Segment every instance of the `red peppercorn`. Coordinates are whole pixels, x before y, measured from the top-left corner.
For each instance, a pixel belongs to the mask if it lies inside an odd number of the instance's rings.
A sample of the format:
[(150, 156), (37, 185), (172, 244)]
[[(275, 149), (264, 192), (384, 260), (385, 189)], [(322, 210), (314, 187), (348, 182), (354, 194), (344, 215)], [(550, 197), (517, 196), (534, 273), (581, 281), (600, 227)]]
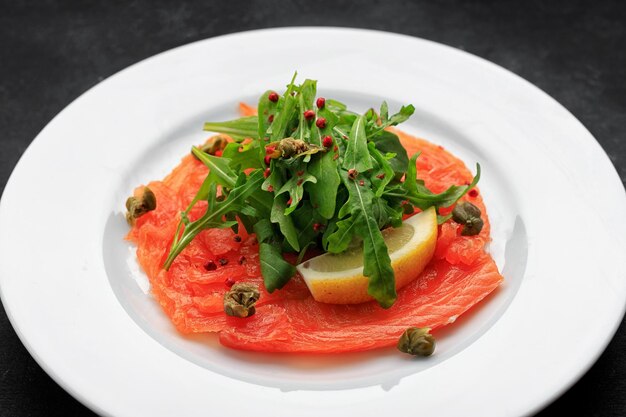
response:
[(353, 168), (352, 168), (348, 170), (348, 175), (350, 179), (355, 179), (358, 174), (358, 172)]
[(339, 155), (337, 154), (336, 153), (333, 157), (333, 161), (334, 160), (338, 159)]
[(322, 226), (318, 223), (314, 223), (313, 226), (313, 230), (316, 232), (320, 230), (320, 226)]
[(325, 98), (321, 97), (320, 97), (316, 99), (316, 104), (319, 109), (322, 109), (325, 105)]
[(268, 122), (271, 123), (272, 123), (274, 119), (274, 115), (270, 115), (268, 118)]
[(229, 277), (224, 282), (227, 287), (231, 287), (237, 282), (234, 279)]
[(223, 151), (221, 150), (217, 150), (216, 152), (215, 150), (214, 156), (219, 157), (221, 157), (223, 155)]
[(298, 172), (297, 170), (297, 176), (301, 176), (305, 173), (304, 172), (303, 170), (299, 170)]
[(364, 186), (364, 180), (360, 180), (359, 183), (360, 186)]
[(217, 269), (217, 266), (214, 261), (210, 260), (204, 264), (204, 268), (208, 271), (213, 271)]
[[(328, 148), (333, 145), (333, 141), (332, 137), (327, 135), (323, 138), (323, 142), (322, 142), (324, 147)], [(319, 118), (318, 121), (320, 120)]]
[(312, 110), (307, 110), (303, 113), (306, 120), (311, 120), (314, 116), (315, 118), (315, 112)]
[(297, 183), (297, 186), (301, 186), (303, 182), (303, 179), (299, 179)]
[(381, 174), (376, 175), (376, 178), (380, 179), (384, 179), (385, 175), (385, 173), (381, 173)]
[(268, 96), (268, 99), (272, 102), (277, 102), (279, 99), (279, 97), (277, 93), (275, 92), (270, 92)]
[(291, 197), (290, 197), (288, 201), (287, 200), (287, 204), (289, 207), (292, 203), (292, 201), (293, 201)]
[(266, 155), (264, 158), (264, 163), (269, 166), (271, 161), (271, 159), (269, 155)]
[(273, 192), (274, 190), (273, 186), (271, 185), (270, 184), (267, 188), (268, 193), (269, 192)]
[(266, 168), (264, 171), (264, 178), (268, 178), (270, 176), (271, 172), (270, 168)]
[(333, 149), (336, 153), (338, 151), (338, 147), (336, 144)]
[(321, 129), (325, 128), (326, 126), (326, 119), (322, 117), (321, 117), (316, 120), (316, 126)]
[(478, 191), (477, 189), (473, 189), (469, 191), (468, 194), (470, 197), (474, 198), (478, 196)]

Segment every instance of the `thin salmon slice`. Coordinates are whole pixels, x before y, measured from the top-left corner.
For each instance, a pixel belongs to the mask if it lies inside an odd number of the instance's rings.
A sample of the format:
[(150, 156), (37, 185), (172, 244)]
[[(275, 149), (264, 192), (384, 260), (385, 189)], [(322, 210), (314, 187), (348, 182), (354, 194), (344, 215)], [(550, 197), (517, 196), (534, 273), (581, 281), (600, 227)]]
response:
[[(498, 287), (503, 278), (491, 256), (484, 249), (489, 239), (490, 225), (482, 198), (478, 189), (463, 197), (481, 209), (485, 225), (479, 235), (461, 237), (459, 225), (450, 221), (440, 226), (435, 255), (428, 267), (412, 282), (399, 291), (396, 303), (389, 309), (383, 309), (375, 302), (352, 305), (334, 305), (319, 303), (313, 299), (301, 277), (296, 276), (282, 289), (270, 294), (263, 289), (256, 239), (240, 227), (238, 236), (230, 229), (205, 230), (176, 258), (169, 271), (162, 270), (180, 215), (195, 195), (207, 173), (207, 168), (189, 154), (165, 179), (147, 184), (157, 196), (157, 209), (139, 218), (126, 238), (137, 244), (138, 261), (150, 279), (153, 294), (178, 330), (183, 333), (218, 332), (220, 343), (231, 348), (267, 352), (301, 352), (330, 353), (366, 350), (394, 345), (404, 330), (409, 326), (437, 328), (452, 322)], [(462, 162), (441, 147), (395, 130), (409, 154), (422, 152), (417, 161), (418, 175), (433, 192), (440, 192), (454, 184), (470, 184), (472, 175)], [(223, 295), (237, 280), (257, 284), (261, 292), (255, 315), (245, 319), (230, 317), (223, 313)], [(206, 207), (199, 203), (189, 215), (193, 219), (201, 216)]]

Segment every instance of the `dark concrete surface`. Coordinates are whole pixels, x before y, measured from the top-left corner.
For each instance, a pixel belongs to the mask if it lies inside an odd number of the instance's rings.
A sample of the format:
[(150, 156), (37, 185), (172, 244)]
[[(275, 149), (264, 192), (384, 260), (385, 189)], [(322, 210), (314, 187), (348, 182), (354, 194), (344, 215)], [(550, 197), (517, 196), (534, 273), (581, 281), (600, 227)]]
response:
[[(545, 91), (571, 111), (592, 133), (610, 157), (622, 180), (626, 182), (626, 5), (620, 1), (433, 1), (364, 1), (357, 4), (349, 1), (196, 1), (192, 2), (144, 1), (51, 1), (33, 2), (0, 0), (0, 193), (21, 155), (34, 137), (53, 117), (75, 98), (105, 78), (133, 63), (157, 53), (189, 42), (228, 33), (261, 28), (304, 25), (361, 27), (403, 33), (432, 40), (465, 50), (494, 62), (518, 74)], [(93, 414), (66, 393), (46, 375), (26, 351), (14, 332), (4, 312), (0, 309), (0, 416), (84, 416)], [(626, 327), (623, 322), (618, 333), (598, 361), (584, 377), (537, 416), (626, 416)]]

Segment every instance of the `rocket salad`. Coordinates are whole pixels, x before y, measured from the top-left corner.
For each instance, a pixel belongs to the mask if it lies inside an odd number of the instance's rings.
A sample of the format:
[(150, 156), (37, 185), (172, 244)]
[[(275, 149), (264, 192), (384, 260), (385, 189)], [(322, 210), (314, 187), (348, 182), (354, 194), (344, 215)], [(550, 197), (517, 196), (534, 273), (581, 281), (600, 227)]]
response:
[[(255, 232), (259, 246), (259, 256), (265, 289), (270, 293), (283, 287), (295, 274), (295, 267), (284, 259), (283, 253), (298, 253), (300, 260), (312, 246), (326, 252), (341, 253), (357, 243), (363, 246), (363, 273), (369, 278), (368, 292), (384, 309), (392, 306), (397, 298), (394, 274), (389, 255), (381, 230), (402, 225), (404, 215), (418, 209), (451, 207), (479, 182), (480, 166), (476, 166), (476, 174), (469, 185), (453, 185), (439, 194), (432, 193), (416, 175), (416, 153), (410, 160), (397, 135), (386, 129), (406, 121), (415, 111), (412, 105), (402, 106), (398, 113), (390, 114), (387, 103), (383, 101), (379, 111), (371, 109), (362, 114), (347, 109), (346, 104), (316, 96), (316, 81), (308, 79), (297, 85), (294, 76), (283, 95), (268, 90), (259, 98), (257, 115), (224, 122), (205, 122), (204, 130), (229, 135), (230, 141), (218, 136), (204, 149), (194, 147), (191, 152), (208, 167), (209, 172), (195, 197), (183, 212), (163, 267), (167, 270), (179, 254), (202, 231), (209, 228), (232, 228), (236, 233), (241, 223), (249, 233)], [(188, 215), (199, 201), (206, 201), (208, 205), (203, 215), (192, 222)], [(452, 215), (438, 216), (440, 223), (448, 220)], [(467, 227), (468, 233), (473, 233), (475, 228)]]

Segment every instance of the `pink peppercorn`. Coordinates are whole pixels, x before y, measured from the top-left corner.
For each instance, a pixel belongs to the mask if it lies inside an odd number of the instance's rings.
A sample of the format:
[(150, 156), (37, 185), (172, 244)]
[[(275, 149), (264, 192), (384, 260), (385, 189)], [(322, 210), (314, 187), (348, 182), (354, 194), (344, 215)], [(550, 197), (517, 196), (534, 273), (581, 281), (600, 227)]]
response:
[(316, 100), (316, 104), (319, 109), (320, 109), (324, 108), (325, 104), (325, 99), (326, 98), (320, 97)]
[(314, 116), (315, 118), (315, 112), (312, 110), (307, 110), (303, 113), (306, 120), (311, 120)]
[(316, 120), (316, 126), (321, 129), (325, 128), (326, 126), (326, 119), (322, 117), (321, 117)]
[(333, 143), (332, 137), (330, 136), (325, 136), (323, 139), (323, 146), (327, 148), (329, 148)]
[(279, 100), (279, 97), (277, 93), (275, 92), (270, 92), (268, 96), (268, 98), (270, 101), (275, 103), (276, 102)]

